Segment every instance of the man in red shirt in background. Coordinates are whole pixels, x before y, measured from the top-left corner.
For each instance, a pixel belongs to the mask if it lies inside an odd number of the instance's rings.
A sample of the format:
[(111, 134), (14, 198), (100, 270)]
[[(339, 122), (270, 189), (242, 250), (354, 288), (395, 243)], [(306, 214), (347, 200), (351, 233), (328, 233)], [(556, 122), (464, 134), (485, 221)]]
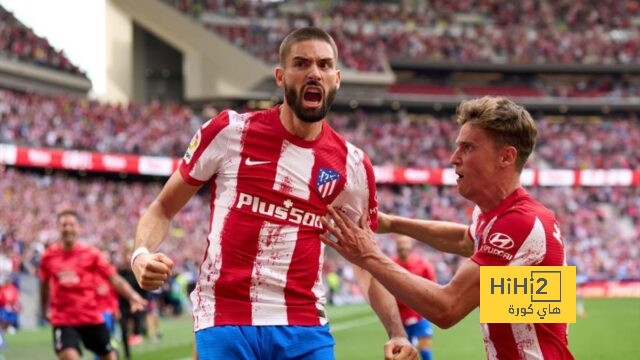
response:
[(8, 329), (9, 333), (13, 333), (18, 327), (18, 312), (20, 311), (19, 294), (18, 288), (13, 283), (10, 276), (6, 275), (2, 275), (0, 278), (0, 302), (0, 326), (3, 330)]
[(97, 297), (95, 276), (99, 276), (109, 281), (117, 292), (129, 300), (133, 308), (142, 309), (147, 304), (116, 271), (106, 260), (97, 248), (77, 241), (79, 230), (79, 217), (75, 211), (67, 210), (58, 214), (57, 221), (60, 234), (60, 242), (49, 247), (43, 255), (39, 273), (41, 278), (41, 312), (53, 326), (54, 348), (60, 360), (78, 360), (81, 354), (80, 339), (85, 347), (97, 354), (102, 359), (116, 359), (116, 355), (111, 346), (109, 332), (99, 308), (96, 307)]
[[(415, 345), (417, 340), (417, 347), (422, 360), (432, 360), (431, 341), (433, 334), (431, 323), (418, 313), (397, 299), (400, 316), (410, 341)], [(391, 259), (399, 265), (411, 273), (415, 274), (431, 281), (436, 282), (436, 276), (432, 264), (427, 260), (412, 252), (413, 243), (413, 239), (407, 236), (399, 235), (396, 239), (396, 245), (397, 255)]]

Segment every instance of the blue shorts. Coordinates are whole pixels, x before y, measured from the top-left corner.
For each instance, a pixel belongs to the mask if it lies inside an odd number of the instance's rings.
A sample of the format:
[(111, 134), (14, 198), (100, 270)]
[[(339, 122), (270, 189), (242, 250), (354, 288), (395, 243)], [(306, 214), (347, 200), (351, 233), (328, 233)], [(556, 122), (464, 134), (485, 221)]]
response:
[(18, 314), (17, 312), (9, 311), (4, 309), (0, 309), (0, 320), (2, 323), (9, 324), (17, 328), (18, 326)]
[(430, 322), (425, 319), (420, 319), (417, 323), (410, 325), (405, 326), (405, 330), (407, 333), (409, 340), (413, 343), (414, 339), (418, 339), (423, 337), (427, 337), (431, 338), (433, 335), (433, 329)]
[(195, 333), (197, 351), (200, 360), (234, 359), (241, 360), (282, 360), (288, 359), (311, 360), (335, 360), (334, 353), (335, 342), (329, 331), (329, 324), (322, 326), (238, 326), (234, 325), (216, 326), (200, 330)]

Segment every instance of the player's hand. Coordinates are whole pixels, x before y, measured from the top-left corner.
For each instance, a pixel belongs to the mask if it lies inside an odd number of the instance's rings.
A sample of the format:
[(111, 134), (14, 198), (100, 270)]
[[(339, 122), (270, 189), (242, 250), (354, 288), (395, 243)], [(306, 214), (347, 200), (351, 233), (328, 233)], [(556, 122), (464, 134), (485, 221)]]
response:
[(161, 253), (155, 253), (153, 254), (141, 254), (136, 257), (132, 267), (136, 279), (141, 288), (147, 290), (155, 290), (162, 286), (162, 285), (171, 274), (174, 262), (165, 255)]
[(418, 360), (418, 353), (417, 351), (408, 340), (407, 338), (401, 337), (394, 337), (389, 340), (384, 346), (384, 352), (385, 360)]
[[(361, 264), (369, 256), (378, 254), (380, 251), (376, 244), (375, 235), (369, 227), (366, 215), (364, 214), (359, 218), (359, 226), (351, 220), (348, 216), (341, 212), (336, 210), (331, 206), (327, 206), (327, 217), (321, 219), (322, 226), (328, 231), (320, 235), (320, 239), (327, 245), (333, 248), (341, 254), (344, 258), (353, 263), (362, 267)], [(333, 235), (337, 241), (330, 238), (329, 235)], [(333, 222), (328, 221), (333, 219)]]
[(376, 231), (378, 233), (387, 233), (392, 232), (391, 225), (391, 216), (385, 213), (378, 211), (377, 215), (378, 217), (378, 227)]
[(141, 297), (138, 293), (134, 293), (131, 299), (130, 300), (130, 308), (132, 313), (136, 312), (143, 311), (145, 310), (148, 303), (148, 301)]

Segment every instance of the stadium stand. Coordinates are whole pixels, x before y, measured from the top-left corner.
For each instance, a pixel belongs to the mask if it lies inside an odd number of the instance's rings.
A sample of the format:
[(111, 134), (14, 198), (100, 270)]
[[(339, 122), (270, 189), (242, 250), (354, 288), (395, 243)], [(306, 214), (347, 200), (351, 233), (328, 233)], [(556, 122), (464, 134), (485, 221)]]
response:
[(632, 2), (612, 1), (604, 2), (580, 1), (523, 1), (503, 6), (501, 1), (464, 1), (459, 4), (436, 0), (424, 2), (424, 6), (417, 9), (402, 6), (396, 2), (376, 2), (358, 1), (313, 4), (301, 1), (289, 1), (285, 3), (254, 2), (166, 0), (180, 10), (202, 21), (205, 26), (225, 37), (231, 42), (270, 62), (277, 62), (277, 55), (269, 50), (277, 47), (279, 40), (295, 26), (314, 25), (328, 29), (336, 39), (345, 66), (362, 71), (381, 71), (387, 58), (415, 58), (431, 61), (507, 63), (614, 64), (637, 64), (640, 57), (640, 35), (637, 27), (638, 5)]
[[(198, 113), (185, 106), (174, 103), (131, 104), (127, 107), (104, 104), (84, 98), (65, 96), (46, 96), (5, 90), (0, 92), (0, 142), (36, 147), (88, 150), (103, 153), (180, 156), (199, 125), (215, 114), (215, 109), (208, 107)], [(405, 112), (366, 111), (359, 109), (352, 112), (335, 112), (330, 117), (332, 125), (342, 134), (365, 150), (376, 165), (439, 168), (447, 167), (457, 128), (453, 117)], [(541, 116), (537, 118), (540, 137), (534, 159), (527, 165), (531, 168), (607, 169), (620, 168), (637, 168), (640, 164), (640, 128), (636, 112), (626, 114), (587, 116)]]
[(0, 6), (0, 56), (5, 58), (14, 59), (74, 74), (84, 74), (78, 67), (71, 63), (62, 50), (57, 50), (52, 47), (46, 39), (38, 36), (28, 27), (23, 24), (4, 8)]
[[(124, 256), (127, 244), (131, 243), (139, 216), (161, 188), (161, 183), (156, 181), (126, 181), (89, 176), (85, 177), (59, 172), (51, 173), (27, 172), (19, 169), (5, 168), (0, 177), (0, 190), (3, 205), (0, 209), (0, 237), (3, 249), (14, 262), (15, 269), (34, 274), (43, 248), (56, 239), (57, 233), (54, 214), (66, 208), (73, 208), (82, 214), (83, 239), (119, 256)], [(640, 234), (640, 190), (636, 187), (603, 187), (591, 188), (536, 187), (528, 189), (546, 205), (555, 210), (567, 243), (568, 257), (574, 260), (591, 280), (640, 279), (640, 254), (634, 243)], [(461, 198), (452, 187), (393, 185), (380, 185), (379, 190), (379, 202), (381, 210), (406, 216), (455, 221), (468, 223), (472, 209), (471, 204)], [(208, 193), (196, 197), (178, 215), (169, 234), (170, 240), (163, 243), (163, 250), (172, 255), (179, 271), (195, 271), (206, 241), (208, 212), (203, 210), (206, 206)], [(454, 273), (458, 260), (456, 256), (425, 250), (438, 266), (439, 278), (446, 280)], [(393, 242), (383, 237), (382, 244), (389, 253), (393, 252)]]

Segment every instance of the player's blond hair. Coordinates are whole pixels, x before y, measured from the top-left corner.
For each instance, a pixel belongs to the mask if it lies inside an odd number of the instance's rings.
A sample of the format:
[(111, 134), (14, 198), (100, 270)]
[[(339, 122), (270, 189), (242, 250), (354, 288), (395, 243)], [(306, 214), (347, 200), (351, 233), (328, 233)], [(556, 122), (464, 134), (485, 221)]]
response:
[(291, 50), (291, 47), (296, 43), (311, 40), (318, 40), (323, 41), (329, 44), (333, 50), (335, 61), (337, 64), (338, 56), (338, 52), (336, 44), (333, 38), (325, 31), (316, 27), (305, 27), (293, 31), (284, 38), (280, 46), (279, 50), (280, 66), (284, 67), (286, 64), (286, 60)]
[(464, 101), (457, 108), (457, 121), (461, 126), (468, 122), (475, 127), (483, 129), (494, 142), (497, 149), (506, 146), (512, 146), (517, 150), (516, 167), (518, 173), (522, 170), (535, 145), (537, 130), (533, 119), (526, 109), (510, 100), (503, 97), (485, 96), (485, 97)]

